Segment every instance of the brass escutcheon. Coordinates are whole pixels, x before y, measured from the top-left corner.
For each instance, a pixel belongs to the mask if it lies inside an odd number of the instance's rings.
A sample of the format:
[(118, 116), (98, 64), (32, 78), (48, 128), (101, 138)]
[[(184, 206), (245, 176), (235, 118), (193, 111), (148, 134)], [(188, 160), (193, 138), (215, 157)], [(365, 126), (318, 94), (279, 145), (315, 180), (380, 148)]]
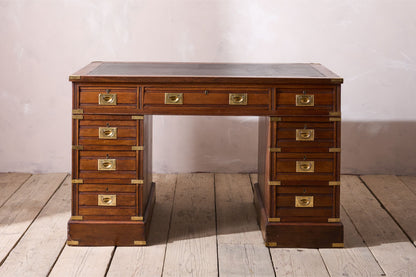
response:
[(101, 171), (110, 170), (116, 170), (116, 159), (98, 159), (98, 170), (103, 170)]
[(117, 127), (99, 127), (99, 139), (117, 139)]
[(314, 141), (314, 129), (296, 129), (296, 141)]
[(247, 105), (248, 96), (247, 93), (230, 93), (229, 96), (229, 105)]
[(183, 104), (183, 93), (165, 93), (165, 104)]
[(296, 95), (296, 106), (314, 106), (314, 95), (309, 95), (304, 94), (300, 95)]
[(312, 196), (295, 196), (295, 207), (313, 207), (314, 205), (314, 197)]
[(98, 206), (116, 206), (116, 195), (98, 195)]
[(296, 161), (296, 172), (314, 172), (314, 161)]
[(99, 105), (117, 105), (117, 96), (116, 94), (106, 93), (104, 94), (99, 94)]

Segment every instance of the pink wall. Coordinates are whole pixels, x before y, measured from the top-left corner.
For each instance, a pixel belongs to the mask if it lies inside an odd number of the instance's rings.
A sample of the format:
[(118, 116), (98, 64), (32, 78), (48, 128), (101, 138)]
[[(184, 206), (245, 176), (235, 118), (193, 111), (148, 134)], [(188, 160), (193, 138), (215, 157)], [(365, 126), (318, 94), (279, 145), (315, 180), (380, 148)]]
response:
[[(236, 0), (225, 1), (179, 0), (174, 1), (60, 0), (0, 0), (0, 14), (2, 21), (0, 51), (0, 171), (20, 171), (41, 172), (70, 171), (71, 86), (67, 79), (68, 75), (93, 60), (148, 61), (255, 62), (320, 62), (345, 78), (342, 99), (343, 121), (343, 173), (381, 173), (416, 174), (416, 149), (414, 145), (416, 113), (414, 102), (416, 83), (416, 20), (414, 14), (416, 2), (411, 0), (330, 1), (326, 0), (262, 1)], [(229, 172), (256, 171), (257, 123), (256, 118), (174, 117), (156, 117), (154, 132), (154, 170), (158, 172), (215, 171)]]

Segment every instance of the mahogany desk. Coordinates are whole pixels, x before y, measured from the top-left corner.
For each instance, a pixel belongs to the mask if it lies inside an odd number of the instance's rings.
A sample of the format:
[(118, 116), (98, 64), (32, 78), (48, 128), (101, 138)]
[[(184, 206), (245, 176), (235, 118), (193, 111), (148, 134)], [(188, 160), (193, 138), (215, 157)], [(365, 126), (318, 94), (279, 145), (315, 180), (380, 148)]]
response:
[(259, 116), (259, 151), (258, 159), (259, 181), (254, 187), (255, 203), (259, 223), (266, 245), (270, 247), (343, 247), (343, 227), (340, 221), (340, 89), (343, 79), (319, 64), (224, 64), (202, 63), (147, 63), (93, 62), (69, 77), (73, 84), (72, 137), (72, 215), (68, 225), (68, 245), (145, 245), (155, 201), (155, 185), (152, 181), (152, 115), (242, 115)]

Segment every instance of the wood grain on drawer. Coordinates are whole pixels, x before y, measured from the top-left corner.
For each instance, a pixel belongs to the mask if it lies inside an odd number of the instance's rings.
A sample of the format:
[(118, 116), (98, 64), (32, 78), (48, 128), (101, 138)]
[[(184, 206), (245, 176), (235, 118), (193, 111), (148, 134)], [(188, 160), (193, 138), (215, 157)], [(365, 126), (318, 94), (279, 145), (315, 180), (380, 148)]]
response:
[[(78, 109), (84, 109), (84, 112), (93, 112), (98, 113), (102, 112), (109, 113), (118, 113), (135, 111), (138, 107), (138, 98), (137, 87), (127, 87), (105, 86), (80, 86), (77, 94), (78, 100)], [(100, 94), (104, 96), (107, 95), (112, 96), (110, 103), (101, 102), (100, 104)]]
[[(331, 88), (277, 88), (276, 99), (276, 106), (277, 114), (282, 115), (329, 115), (330, 112), (337, 112), (337, 104), (336, 93), (335, 89)], [(305, 105), (297, 105), (299, 104), (297, 100), (298, 97), (306, 97), (308, 98)], [(311, 101), (312, 105), (307, 105), (307, 101)]]
[[(89, 179), (91, 178), (104, 180), (104, 183), (106, 178), (115, 179), (137, 179), (140, 168), (141, 168), (138, 163), (140, 162), (137, 156), (136, 151), (79, 151), (79, 173), (78, 175), (80, 179)], [(115, 159), (115, 165), (114, 170), (99, 170), (98, 165), (99, 159)]]
[[(149, 87), (144, 89), (144, 112), (159, 112), (163, 114), (168, 113), (176, 112), (180, 114), (202, 114), (206, 112), (214, 115), (218, 113), (225, 114), (248, 114), (254, 111), (265, 112), (269, 110), (270, 106), (270, 96), (269, 89), (237, 88), (164, 88)], [(165, 101), (166, 94), (178, 95), (182, 98), (175, 104), (171, 104)]]
[(315, 122), (301, 121), (299, 122), (276, 122), (276, 130), (272, 136), (272, 147), (281, 148), (281, 152), (328, 152), (330, 148), (336, 148), (338, 139), (337, 136), (338, 122)]
[[(306, 186), (290, 187), (282, 187), (276, 187), (276, 215), (279, 217), (286, 218), (282, 221), (297, 221), (300, 219), (308, 221), (305, 217), (312, 217), (312, 221), (320, 220), (325, 222), (334, 214), (334, 188), (330, 187), (310, 187)], [(303, 204), (298, 204), (302, 200), (308, 200)]]
[(78, 145), (82, 145), (84, 150), (132, 150), (132, 146), (143, 146), (142, 131), (143, 120), (133, 120), (131, 116), (113, 115), (114, 116), (100, 115), (84, 115), (83, 119), (79, 120), (79, 124), (77, 124), (74, 134), (74, 141), (78, 140)]

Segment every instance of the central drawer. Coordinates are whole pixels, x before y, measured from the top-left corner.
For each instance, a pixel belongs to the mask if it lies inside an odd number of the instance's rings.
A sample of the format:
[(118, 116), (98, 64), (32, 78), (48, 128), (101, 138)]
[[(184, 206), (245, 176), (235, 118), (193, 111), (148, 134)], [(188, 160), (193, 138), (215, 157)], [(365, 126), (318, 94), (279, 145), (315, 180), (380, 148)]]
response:
[(144, 89), (144, 108), (159, 107), (163, 107), (173, 109), (181, 107), (195, 108), (200, 107), (212, 107), (214, 106), (218, 108), (225, 107), (229, 109), (247, 109), (247, 107), (265, 110), (269, 109), (269, 89), (237, 88), (183, 88), (170, 88), (148, 87)]

